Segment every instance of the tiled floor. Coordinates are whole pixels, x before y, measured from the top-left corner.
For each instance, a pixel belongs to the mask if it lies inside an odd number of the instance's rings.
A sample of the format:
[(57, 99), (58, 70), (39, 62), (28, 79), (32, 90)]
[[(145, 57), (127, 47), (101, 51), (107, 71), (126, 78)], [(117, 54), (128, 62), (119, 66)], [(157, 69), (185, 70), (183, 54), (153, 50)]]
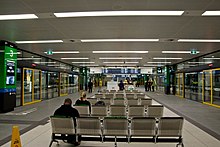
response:
[[(9, 139), (11, 132), (12, 125), (17, 124), (20, 128), (21, 132), (25, 132), (27, 133), (21, 133), (21, 137), (22, 147), (48, 147), (50, 142), (51, 136), (51, 129), (50, 122), (42, 123), (42, 120), (47, 120), (48, 116), (52, 115), (56, 108), (57, 108), (62, 104), (65, 97), (60, 97), (38, 103), (31, 105), (20, 107), (15, 109), (12, 113), (6, 114), (0, 114), (0, 141), (4, 142)], [(210, 135), (194, 125), (185, 119), (183, 129), (183, 142), (186, 147), (219, 147), (220, 141)], [(147, 93), (150, 97), (158, 101), (160, 101), (166, 106), (164, 110), (164, 116), (178, 116), (172, 110), (176, 109), (175, 112), (187, 115), (191, 115), (187, 111), (185, 106), (187, 106), (196, 105), (199, 109), (197, 103), (185, 101), (179, 99), (174, 96), (165, 95), (156, 93)], [(152, 143), (137, 143), (133, 142), (131, 143), (118, 143), (118, 147), (175, 147), (177, 143), (160, 143), (156, 144)], [(99, 142), (95, 142), (83, 141), (80, 146), (83, 147), (113, 147), (115, 143), (111, 142), (105, 142), (103, 143)], [(75, 101), (79, 96), (78, 92), (74, 94), (67, 96), (71, 98)], [(69, 147), (74, 145), (64, 143), (60, 140), (60, 147)], [(212, 117), (212, 119), (214, 115), (213, 123), (214, 122), (219, 122), (218, 113), (215, 113)], [(209, 112), (215, 112), (219, 112), (219, 110), (214, 110), (210, 107), (208, 107), (208, 112), (203, 112), (209, 115)], [(22, 112), (26, 112), (29, 110), (37, 110), (25, 115), (16, 115)], [(10, 147), (10, 142), (2, 145), (1, 147)], [(29, 132), (23, 131), (28, 127), (33, 129), (27, 131)], [(198, 110), (192, 107), (195, 112), (199, 114)], [(56, 147), (56, 143), (53, 143), (52, 147)], [(88, 94), (88, 98), (89, 97), (95, 93), (91, 93), (93, 94)], [(217, 126), (216, 133), (220, 130)], [(182, 107), (180, 110), (180, 106), (178, 106), (179, 102)], [(159, 104), (155, 101), (153, 101), (154, 104)], [(200, 118), (205, 121), (206, 118)], [(143, 87), (139, 89), (143, 91)], [(167, 108), (173, 108), (170, 110)], [(207, 119), (211, 121), (211, 118)], [(208, 121), (209, 124), (213, 122), (209, 122)]]
[[(220, 141), (211, 136), (187, 121), (184, 121), (183, 132), (183, 140), (185, 147), (219, 147)], [(51, 133), (51, 127), (49, 122), (44, 125), (41, 125), (37, 127), (22, 135), (21, 136), (22, 147), (48, 147), (49, 143), (50, 143)], [(177, 143), (160, 143), (156, 144), (152, 143), (137, 143), (134, 142), (130, 143), (118, 143), (118, 147), (170, 147), (175, 147)], [(111, 147), (115, 146), (113, 142), (105, 142), (103, 143), (99, 142), (83, 141), (80, 146), (83, 147)], [(165, 108), (164, 111), (164, 116), (177, 116), (177, 115), (169, 110), (169, 109)], [(61, 140), (60, 143), (59, 147), (70, 147), (74, 145), (63, 143)], [(8, 147), (10, 146), (10, 142), (6, 144), (1, 147)], [(52, 147), (54, 147), (58, 144), (54, 143), (53, 143)], [(158, 103), (154, 101), (153, 103), (158, 105)]]

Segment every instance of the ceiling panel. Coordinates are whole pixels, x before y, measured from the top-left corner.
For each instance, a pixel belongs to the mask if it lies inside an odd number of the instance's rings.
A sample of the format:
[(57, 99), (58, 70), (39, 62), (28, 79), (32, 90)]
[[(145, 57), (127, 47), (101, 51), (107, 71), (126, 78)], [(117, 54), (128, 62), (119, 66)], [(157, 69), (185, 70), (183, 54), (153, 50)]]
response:
[[(66, 0), (47, 0), (39, 2), (38, 0), (0, 0), (0, 14), (31, 13), (35, 13), (40, 19), (28, 20), (14, 20), (0, 21), (0, 39), (14, 42), (17, 40), (40, 40), (63, 39), (65, 43), (45, 44), (18, 44), (19, 48), (40, 54), (45, 55), (44, 52), (48, 50), (59, 51), (76, 50), (81, 52), (78, 54), (55, 54), (48, 57), (59, 59), (62, 57), (89, 57), (90, 59), (84, 61), (94, 61), (96, 64), (103, 65), (103, 60), (98, 59), (101, 57), (142, 57), (142, 60), (120, 60), (122, 61), (138, 61), (140, 67), (150, 61), (166, 61), (164, 60), (156, 60), (152, 57), (183, 57), (182, 61), (188, 59), (210, 52), (220, 49), (220, 43), (179, 43), (176, 39), (183, 38), (220, 39), (220, 31), (219, 29), (220, 21), (219, 17), (200, 17), (205, 10), (219, 10), (220, 2), (219, 0), (152, 0)], [(97, 11), (99, 10), (178, 10), (182, 10), (186, 11), (183, 16), (177, 17), (161, 17), (157, 16), (153, 17), (94, 17), (72, 18), (57, 18), (52, 14), (56, 12), (85, 11)], [(160, 42), (134, 42), (102, 43), (81, 43), (79, 39), (97, 39), (101, 39), (112, 38), (116, 39), (121, 38), (159, 38)], [(148, 50), (149, 54), (93, 54), (92, 50), (121, 50), (125, 51), (138, 50)], [(190, 50), (195, 48), (201, 52), (197, 55), (183, 54), (161, 54), (162, 50), (180, 51), (181, 50)], [(65, 62), (70, 63), (77, 60), (62, 60)], [(182, 60), (172, 60), (172, 63), (178, 62)], [(114, 62), (119, 60), (104, 60)], [(74, 42), (69, 41), (74, 40)]]

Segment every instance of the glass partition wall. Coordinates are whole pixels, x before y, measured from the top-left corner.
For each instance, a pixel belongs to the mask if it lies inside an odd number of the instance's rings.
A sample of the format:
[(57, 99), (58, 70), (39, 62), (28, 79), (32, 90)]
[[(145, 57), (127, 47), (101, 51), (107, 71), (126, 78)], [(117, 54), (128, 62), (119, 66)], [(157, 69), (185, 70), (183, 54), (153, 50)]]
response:
[(184, 97), (184, 79), (183, 75), (185, 74), (181, 73), (177, 73), (175, 77), (176, 77), (176, 95), (180, 97)]

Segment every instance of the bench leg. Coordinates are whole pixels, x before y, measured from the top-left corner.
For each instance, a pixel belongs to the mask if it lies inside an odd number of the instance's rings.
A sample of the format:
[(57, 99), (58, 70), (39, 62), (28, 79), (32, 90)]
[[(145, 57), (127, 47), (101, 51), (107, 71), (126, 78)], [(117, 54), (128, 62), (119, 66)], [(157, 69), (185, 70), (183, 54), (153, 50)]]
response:
[(117, 137), (115, 135), (115, 147), (117, 147)]
[(49, 145), (49, 147), (51, 147), (52, 143), (55, 142), (59, 145), (59, 142), (56, 140), (52, 139)]

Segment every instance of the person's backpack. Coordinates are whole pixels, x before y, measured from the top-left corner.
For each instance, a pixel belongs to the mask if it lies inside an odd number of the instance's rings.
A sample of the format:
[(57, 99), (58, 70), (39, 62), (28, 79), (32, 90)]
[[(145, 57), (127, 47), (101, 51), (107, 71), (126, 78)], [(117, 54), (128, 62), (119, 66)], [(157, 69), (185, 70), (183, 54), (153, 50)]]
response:
[(95, 106), (105, 106), (105, 105), (104, 101), (97, 101), (95, 104)]

